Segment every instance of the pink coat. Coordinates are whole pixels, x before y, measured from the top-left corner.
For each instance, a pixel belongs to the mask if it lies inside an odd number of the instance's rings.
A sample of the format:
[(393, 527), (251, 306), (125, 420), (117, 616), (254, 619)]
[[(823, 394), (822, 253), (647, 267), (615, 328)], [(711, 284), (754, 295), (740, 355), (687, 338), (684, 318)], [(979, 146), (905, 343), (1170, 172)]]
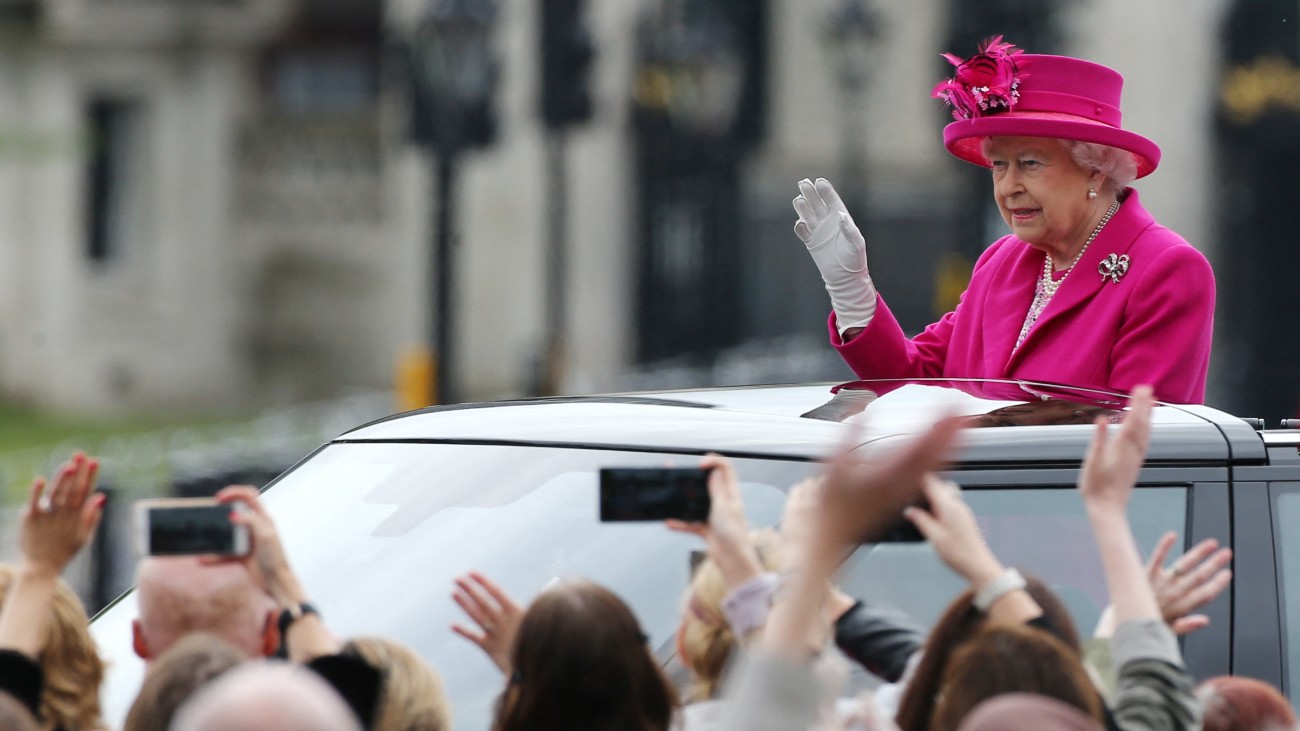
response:
[[(1141, 205), (1136, 192), (1130, 189), (1124, 202), (1062, 284), (1018, 350), (1012, 351), (1034, 295), (1035, 283), (1043, 270), (1044, 254), (1011, 235), (999, 239), (980, 256), (958, 307), (909, 341), (882, 298), (869, 325), (846, 345), (839, 339), (833, 313), (830, 322), (831, 341), (859, 378), (958, 377), (1023, 379), (1128, 392), (1136, 385), (1151, 384), (1158, 399), (1179, 403), (1203, 403), (1210, 354), (1215, 296), (1213, 272), (1205, 257), (1174, 232), (1157, 224)], [(1111, 254), (1130, 256), (1131, 266), (1117, 284), (1099, 274), (1098, 265)]]

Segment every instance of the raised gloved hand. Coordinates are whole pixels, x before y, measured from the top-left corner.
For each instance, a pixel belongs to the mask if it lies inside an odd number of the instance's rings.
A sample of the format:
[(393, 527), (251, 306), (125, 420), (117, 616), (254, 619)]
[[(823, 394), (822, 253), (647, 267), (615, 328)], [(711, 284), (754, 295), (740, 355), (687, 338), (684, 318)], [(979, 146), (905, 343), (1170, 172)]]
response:
[(841, 337), (848, 329), (865, 327), (870, 321), (876, 309), (876, 292), (868, 271), (864, 239), (838, 194), (827, 179), (818, 178), (815, 183), (806, 179), (799, 182), (800, 195), (792, 201), (799, 219), (794, 228), (795, 233), (805, 244), (819, 269), (836, 315), (837, 324)]

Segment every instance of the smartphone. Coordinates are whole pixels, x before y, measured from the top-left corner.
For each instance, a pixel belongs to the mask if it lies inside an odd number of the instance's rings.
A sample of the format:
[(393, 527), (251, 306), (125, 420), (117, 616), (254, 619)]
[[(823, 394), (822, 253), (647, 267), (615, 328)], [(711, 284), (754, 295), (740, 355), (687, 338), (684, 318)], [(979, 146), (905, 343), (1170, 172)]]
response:
[(142, 556), (205, 555), (234, 556), (247, 555), (251, 546), (248, 527), (231, 523), (231, 514), (247, 509), (240, 503), (220, 503), (208, 498), (144, 500), (136, 503), (137, 548)]
[[(876, 542), (883, 543), (907, 543), (924, 542), (926, 539), (913, 522), (900, 515), (893, 527)], [(922, 499), (916, 506), (929, 512), (930, 508), (927, 500)]]
[(602, 468), (600, 472), (600, 521), (605, 522), (657, 521), (675, 519), (691, 522), (708, 522), (710, 502), (707, 486), (710, 470), (699, 468)]

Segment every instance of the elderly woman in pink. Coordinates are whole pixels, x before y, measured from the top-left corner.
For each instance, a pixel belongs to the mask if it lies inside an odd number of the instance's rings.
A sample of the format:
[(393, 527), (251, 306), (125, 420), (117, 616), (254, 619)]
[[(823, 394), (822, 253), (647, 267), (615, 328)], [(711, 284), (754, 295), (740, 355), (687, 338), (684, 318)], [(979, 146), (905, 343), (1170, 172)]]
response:
[(955, 121), (944, 128), (944, 145), (957, 158), (991, 169), (994, 199), (1011, 232), (993, 243), (979, 259), (957, 308), (909, 340), (870, 280), (864, 239), (829, 181), (801, 181), (794, 206), (799, 218), (794, 229), (816, 261), (833, 304), (829, 325), (832, 343), (860, 378), (931, 377), (982, 377), (1043, 381), (1126, 392), (1140, 384), (1153, 384), (1159, 399), (1183, 403), (1202, 403), (1210, 352), (1215, 285), (1207, 259), (1174, 232), (1158, 224), (1127, 184), (1154, 171), (1161, 155), (1155, 143), (1120, 127), (1121, 76), (1110, 68), (1068, 57), (1025, 54), (996, 37), (970, 60), (944, 55), (957, 67), (954, 78), (940, 83), (932, 94), (952, 105)]

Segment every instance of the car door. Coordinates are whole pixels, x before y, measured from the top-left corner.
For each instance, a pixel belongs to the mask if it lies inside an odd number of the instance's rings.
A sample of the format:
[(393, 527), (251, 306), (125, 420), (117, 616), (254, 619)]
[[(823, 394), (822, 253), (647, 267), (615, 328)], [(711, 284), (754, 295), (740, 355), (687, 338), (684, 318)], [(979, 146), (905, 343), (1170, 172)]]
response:
[[(956, 471), (947, 475), (961, 485), (989, 544), (1003, 562), (1035, 575), (1053, 588), (1071, 611), (1081, 636), (1090, 636), (1108, 599), (1105, 580), (1083, 503), (1075, 487), (1077, 469), (1045, 468)], [(1170, 554), (1169, 561), (1199, 541), (1213, 537), (1226, 545), (1231, 537), (1226, 466), (1165, 467), (1154, 466), (1144, 469), (1128, 512), (1136, 539), (1143, 552), (1149, 552), (1164, 533), (1173, 529), (1183, 538)], [(904, 610), (928, 626), (965, 586), (937, 559), (929, 545), (900, 543), (872, 546), (856, 553), (842, 577), (843, 587), (851, 595), (880, 600)], [(1229, 672), (1232, 599), (1227, 592), (1201, 611), (1210, 615), (1212, 625), (1183, 639), (1184, 656), (1193, 674), (1200, 678)]]
[(1289, 698), (1293, 705), (1300, 705), (1300, 635), (1300, 480), (1275, 481), (1269, 484), (1269, 498), (1272, 511), (1272, 547), (1277, 560), (1274, 565), (1277, 591), (1274, 595), (1276, 611), (1280, 615), (1272, 626), (1277, 627), (1281, 641), (1274, 645), (1283, 653), (1279, 661), (1280, 681), (1278, 685)]
[(1300, 672), (1300, 451), (1300, 433), (1293, 431), (1261, 433), (1269, 463), (1234, 467), (1232, 498), (1234, 564), (1232, 660), (1232, 673), (1257, 678), (1279, 687), (1295, 705), (1300, 699), (1300, 684), (1295, 681)]

